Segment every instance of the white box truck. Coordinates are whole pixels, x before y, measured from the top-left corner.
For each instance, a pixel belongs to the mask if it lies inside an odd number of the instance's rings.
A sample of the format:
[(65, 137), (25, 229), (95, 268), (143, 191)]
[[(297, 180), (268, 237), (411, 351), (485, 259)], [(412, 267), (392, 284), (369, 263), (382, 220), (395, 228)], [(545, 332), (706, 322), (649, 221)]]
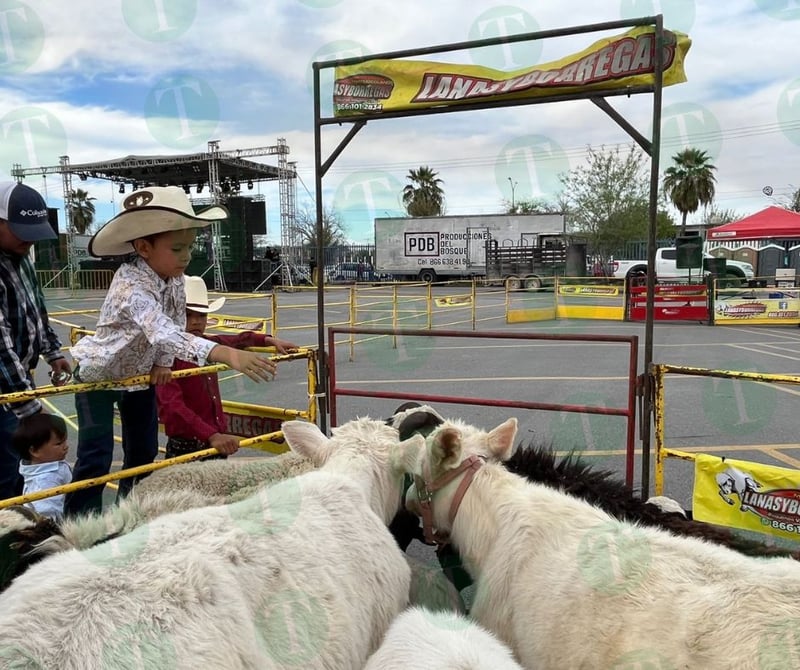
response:
[(436, 280), (469, 277), (483, 277), (487, 276), (486, 255), (486, 243), (492, 240), (500, 247), (523, 247), (538, 248), (543, 245), (544, 238), (565, 234), (564, 214), (526, 214), (522, 215), (483, 215), (406, 218), (376, 218), (374, 222), (375, 230), (375, 272), (390, 274), (395, 280), (417, 280), (431, 282)]

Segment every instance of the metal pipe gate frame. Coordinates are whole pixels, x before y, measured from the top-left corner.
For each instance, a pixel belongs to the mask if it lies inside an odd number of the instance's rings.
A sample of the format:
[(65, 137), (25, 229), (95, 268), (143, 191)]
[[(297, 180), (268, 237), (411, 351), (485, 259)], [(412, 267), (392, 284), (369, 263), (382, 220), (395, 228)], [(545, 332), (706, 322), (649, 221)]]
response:
[[(636, 402), (641, 386), (638, 371), (638, 336), (568, 335), (514, 333), (491, 331), (474, 332), (454, 330), (441, 330), (340, 327), (328, 327), (329, 408), (332, 428), (337, 425), (337, 397), (342, 396), (395, 399), (428, 403), (458, 404), (605, 415), (626, 417), (626, 456), (625, 479), (627, 486), (633, 487), (633, 469), (635, 452)], [(593, 406), (491, 399), (478, 397), (406, 393), (391, 391), (379, 391), (337, 386), (336, 352), (335, 341), (337, 334), (367, 334), (375, 336), (443, 338), (524, 340), (627, 344), (629, 348), (628, 367), (628, 384), (625, 407), (601, 407)]]

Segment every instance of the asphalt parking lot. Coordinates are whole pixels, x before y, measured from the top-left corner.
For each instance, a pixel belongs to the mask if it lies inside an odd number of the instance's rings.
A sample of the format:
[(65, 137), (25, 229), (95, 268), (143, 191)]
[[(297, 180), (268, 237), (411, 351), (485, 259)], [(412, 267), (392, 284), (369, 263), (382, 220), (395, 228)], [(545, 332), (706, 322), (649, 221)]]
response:
[[(620, 407), (625, 407), (627, 388), (627, 347), (619, 345), (546, 340), (506, 340), (494, 338), (449, 338), (436, 335), (438, 329), (472, 330), (471, 310), (454, 298), (435, 308), (431, 336), (390, 338), (360, 338), (354, 346), (344, 342), (336, 346), (337, 385), (343, 388), (402, 393)], [(800, 467), (800, 450), (796, 430), (797, 386), (669, 375), (666, 382), (666, 444), (671, 447), (712, 453), (789, 467)], [(656, 323), (654, 333), (653, 361), (675, 365), (800, 375), (800, 329), (793, 327), (710, 326), (694, 323)], [(625, 418), (619, 417), (461, 404), (437, 403), (438, 411), (489, 428), (513, 414), (520, 420), (520, 443), (550, 444), (560, 452), (576, 451), (599, 466), (624, 474)], [(644, 323), (563, 320), (510, 324), (504, 323), (504, 295), (487, 289), (476, 297), (476, 333), (632, 335), (639, 337), (639, 372), (643, 363)], [(276, 381), (257, 385), (231, 371), (221, 375), (223, 395), (230, 400), (302, 408), (308, 403), (304, 362), (282, 363)], [(313, 292), (278, 292), (278, 335), (304, 346), (317, 346), (316, 297)], [(335, 399), (339, 423), (359, 415), (388, 416), (402, 400), (347, 396)], [(358, 320), (383, 328), (391, 324), (391, 293), (377, 290), (359, 299)], [(670, 459), (666, 466), (666, 493), (688, 507), (691, 503), (692, 463)], [(98, 309), (103, 294), (72, 295), (54, 292), (46, 295), (50, 312)], [(325, 325), (347, 322), (351, 308), (345, 288), (326, 292)], [(270, 312), (265, 296), (230, 299), (222, 312), (240, 316), (264, 316)], [(417, 329), (426, 326), (425, 304), (417, 301), (405, 305), (398, 326)], [(92, 329), (96, 314), (68, 314), (55, 319)], [(68, 416), (75, 414), (71, 395), (53, 397), (52, 409)], [(75, 459), (76, 432), (70, 429), (70, 461)], [(436, 296), (451, 297), (462, 289), (435, 289)], [(641, 461), (638, 455), (634, 467), (636, 486), (640, 481)], [(40, 364), (36, 379), (44, 385), (46, 365)], [(55, 324), (67, 343), (68, 325)], [(241, 450), (241, 457), (260, 455), (252, 450)]]

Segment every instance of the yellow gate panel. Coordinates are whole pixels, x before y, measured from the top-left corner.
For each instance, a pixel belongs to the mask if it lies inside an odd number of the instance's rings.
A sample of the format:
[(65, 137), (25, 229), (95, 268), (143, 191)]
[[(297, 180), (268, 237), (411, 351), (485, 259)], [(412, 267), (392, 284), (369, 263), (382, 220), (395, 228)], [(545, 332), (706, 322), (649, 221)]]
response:
[(555, 307), (550, 307), (515, 309), (508, 309), (506, 317), (507, 323), (516, 323), (551, 320), (555, 319), (556, 315)]
[(623, 306), (599, 305), (580, 305), (558, 304), (556, 311), (557, 318), (580, 319), (624, 320), (625, 311)]

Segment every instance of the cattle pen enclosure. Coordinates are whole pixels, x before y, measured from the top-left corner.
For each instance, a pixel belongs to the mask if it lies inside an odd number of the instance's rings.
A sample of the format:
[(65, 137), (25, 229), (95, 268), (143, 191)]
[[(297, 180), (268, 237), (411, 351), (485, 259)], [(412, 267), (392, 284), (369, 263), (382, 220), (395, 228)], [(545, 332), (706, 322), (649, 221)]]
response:
[[(610, 348), (580, 347), (568, 342), (495, 342), (469, 345), (423, 338), (417, 343), (402, 340), (397, 348), (389, 339), (339, 333), (336, 337), (337, 384), (365, 385), (375, 390), (391, 388), (412, 394), (458, 395), (605, 407), (626, 406), (626, 357), (610, 354)], [(667, 383), (665, 401), (669, 417), (666, 440), (670, 447), (700, 451), (704, 446), (742, 458), (791, 467), (800, 467), (800, 455), (792, 415), (797, 389), (779, 385), (740, 392), (742, 381), (732, 380), (712, 386), (702, 380), (675, 381)], [(331, 289), (327, 307), (329, 323), (373, 328), (446, 329), (542, 334), (642, 336), (643, 324), (614, 321), (566, 319), (506, 324), (506, 292), (488, 287), (471, 294), (468, 286), (418, 287), (411, 296), (393, 307), (391, 291), (365, 290), (354, 305), (348, 288)], [(800, 333), (796, 328), (735, 326), (722, 329), (687, 323), (656, 324), (655, 361), (667, 364), (768, 373), (789, 374), (800, 371)], [(576, 451), (592, 462), (625, 476), (626, 425), (623, 417), (457, 404), (440, 408), (478, 424), (493, 425), (514, 413), (525, 427), (519, 439), (550, 443), (560, 452)], [(313, 294), (300, 292), (237, 296), (225, 310), (243, 322), (275, 318), (276, 335), (313, 348), (315, 335)], [(231, 370), (220, 375), (224, 399), (239, 403), (304, 408), (310, 399), (305, 365), (282, 363), (276, 381), (256, 386)], [(103, 294), (87, 292), (77, 295), (49, 290), (47, 297), (49, 311), (62, 314), (54, 325), (65, 343), (69, 341), (70, 326), (92, 327)], [(359, 415), (388, 416), (399, 402), (394, 399), (348, 398), (338, 406), (338, 423)], [(673, 461), (665, 465), (667, 493), (690, 507), (692, 472), (686, 463)], [(741, 409), (743, 401), (748, 425), (732, 430), (726, 421), (726, 402)], [(73, 417), (74, 407), (70, 395), (50, 399), (52, 410)], [(634, 463), (634, 486), (640, 485), (640, 450), (637, 442)], [(77, 433), (70, 427), (70, 460), (74, 460)], [(258, 456), (258, 452), (244, 449), (236, 457)], [(37, 372), (38, 383), (46, 384), (42, 364)], [(115, 468), (120, 465), (121, 453), (115, 454)], [(278, 306), (273, 318), (273, 299)]]

